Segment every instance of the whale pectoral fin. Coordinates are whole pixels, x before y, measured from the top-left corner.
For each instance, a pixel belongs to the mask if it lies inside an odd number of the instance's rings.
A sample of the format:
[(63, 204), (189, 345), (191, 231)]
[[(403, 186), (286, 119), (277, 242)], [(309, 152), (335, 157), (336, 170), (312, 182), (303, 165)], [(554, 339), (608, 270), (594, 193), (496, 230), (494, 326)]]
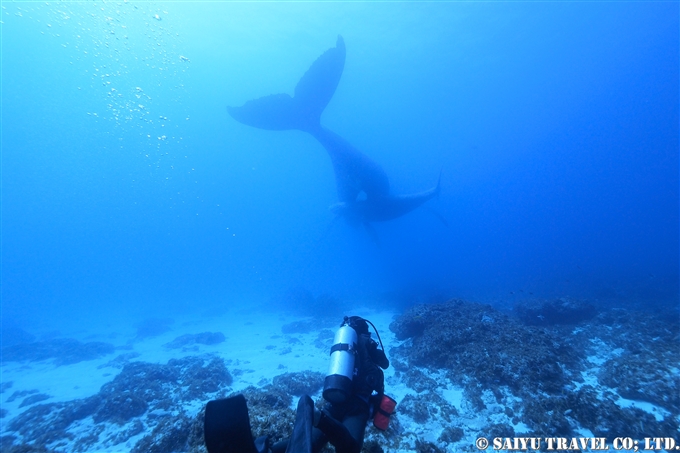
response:
[(334, 164), (334, 171), (336, 182), (336, 188), (339, 201), (343, 202), (351, 203), (356, 202), (361, 193), (361, 187), (355, 176), (351, 174), (343, 167)]
[(261, 129), (272, 130), (279, 130), (298, 129), (299, 122), (297, 110), (292, 98), (287, 94), (274, 94), (246, 102), (242, 107), (227, 107), (229, 114), (236, 120), (244, 124)]
[(330, 48), (317, 58), (301, 78), (295, 88), (294, 97), (298, 107), (309, 120), (318, 123), (322, 112), (330, 101), (336, 89), (343, 72), (346, 52), (343, 38), (338, 36), (336, 47)]
[(440, 171), (436, 188), (435, 189), (436, 197), (438, 200), (440, 195), (441, 189), (441, 177), (443, 169), (443, 167)]
[(376, 231), (370, 223), (364, 221), (363, 225), (365, 229), (373, 241), (379, 248), (381, 247), (381, 243), (380, 242), (379, 237)]
[(447, 220), (438, 212), (432, 208), (428, 206), (423, 206), (423, 207), (437, 217), (442, 223), (446, 228), (449, 228), (450, 226)]

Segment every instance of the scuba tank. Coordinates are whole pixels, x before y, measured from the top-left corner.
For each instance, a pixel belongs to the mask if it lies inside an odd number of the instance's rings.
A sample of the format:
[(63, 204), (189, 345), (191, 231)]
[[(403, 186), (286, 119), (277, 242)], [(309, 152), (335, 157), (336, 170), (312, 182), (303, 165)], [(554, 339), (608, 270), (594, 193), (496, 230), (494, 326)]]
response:
[(333, 404), (345, 402), (351, 393), (352, 389), (352, 381), (355, 369), (355, 362), (357, 351), (357, 333), (349, 324), (349, 319), (345, 317), (344, 322), (335, 334), (334, 344), (331, 348), (331, 357), (329, 370), (324, 382), (324, 387), (323, 394), (324, 399)]

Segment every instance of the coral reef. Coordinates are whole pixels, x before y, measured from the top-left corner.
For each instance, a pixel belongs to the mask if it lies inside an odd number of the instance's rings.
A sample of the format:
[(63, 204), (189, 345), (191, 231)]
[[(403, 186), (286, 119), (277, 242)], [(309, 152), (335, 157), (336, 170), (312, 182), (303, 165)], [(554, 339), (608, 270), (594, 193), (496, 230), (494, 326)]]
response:
[(636, 353), (625, 353), (608, 361), (604, 365), (599, 377), (601, 383), (616, 389), (621, 396), (633, 400), (641, 400), (650, 402), (676, 413), (680, 413), (680, 374), (672, 369), (677, 366), (677, 355), (680, 351), (669, 351), (660, 355), (654, 351), (647, 351)]
[[(400, 377), (403, 382), (409, 387), (419, 393), (430, 390), (436, 389), (438, 385), (437, 381), (430, 377), (425, 373), (415, 367), (399, 366), (398, 371), (401, 372)], [(397, 361), (400, 366), (402, 363)]]
[(261, 389), (252, 386), (247, 388), (241, 392), (245, 397), (247, 401), (252, 432), (254, 437), (269, 435), (272, 442), (277, 442), (289, 437), (292, 433), (292, 429), (295, 419), (295, 411), (290, 407), (293, 400), (290, 394), (286, 392), (283, 388), (269, 385)]
[(498, 423), (493, 423), (481, 429), (480, 431), (483, 436), (489, 438), (508, 438), (515, 437), (515, 433), (514, 429), (510, 426), (506, 424)]
[[(597, 336), (612, 349), (621, 350), (620, 354), (610, 358), (603, 365), (597, 380), (602, 384), (616, 389), (621, 396), (629, 399), (646, 401), (660, 406), (676, 414), (680, 413), (680, 344), (680, 317), (677, 312), (661, 313), (653, 317), (646, 313), (618, 309), (614, 309), (603, 313), (594, 319), (589, 328), (597, 332)], [(588, 332), (582, 331), (579, 336), (589, 336)]]
[[(143, 438), (137, 451), (168, 451), (181, 443), (181, 451), (189, 440), (187, 427), (191, 425), (190, 417), (184, 415), (184, 406), (191, 401), (207, 401), (211, 395), (226, 391), (233, 381), (222, 359), (209, 356), (196, 356), (170, 360), (166, 365), (138, 362), (128, 363), (112, 381), (104, 385), (97, 394), (87, 398), (72, 401), (34, 405), (8, 422), (7, 430), (36, 448), (71, 441), (84, 450), (98, 442), (116, 446), (149, 428), (153, 429), (150, 434)], [(100, 433), (91, 430), (84, 435), (78, 435), (69, 429), (89, 418), (103, 430), (104, 424), (111, 424), (121, 427), (107, 439), (100, 439)]]
[(24, 399), (19, 406), (19, 408), (25, 407), (48, 399), (52, 397), (51, 396), (46, 394), (38, 393), (30, 396)]
[(101, 342), (91, 342), (83, 343), (77, 340), (68, 338), (63, 338), (31, 343), (24, 343), (3, 347), (0, 353), (0, 359), (2, 362), (23, 361), (39, 361), (53, 359), (56, 366), (66, 365), (94, 359), (113, 353), (115, 349), (113, 345)]
[(2, 345), (5, 347), (12, 346), (20, 344), (31, 343), (35, 341), (35, 336), (32, 334), (26, 331), (13, 322), (4, 318), (0, 320), (0, 336), (2, 339)]
[(521, 301), (515, 305), (514, 310), (517, 317), (526, 325), (544, 326), (564, 324), (576, 324), (593, 318), (597, 313), (595, 306), (591, 303), (587, 301), (573, 299), (565, 297), (556, 299), (548, 300), (536, 299)]
[(413, 396), (414, 395), (406, 395), (399, 403), (398, 407), (399, 413), (409, 416), (417, 423), (427, 423), (432, 418), (436, 418), (447, 424), (452, 422), (454, 418), (458, 415), (457, 409), (451, 405), (439, 395), (435, 393), (429, 393), (429, 394)]
[(47, 448), (42, 446), (36, 446), (21, 444), (23, 445), (12, 445), (6, 448), (8, 449), (2, 448), (1, 450), (2, 452), (11, 453), (56, 453), (56, 451)]
[(130, 453), (163, 453), (187, 451), (192, 423), (191, 419), (183, 414), (162, 419), (153, 429), (151, 433), (136, 443)]
[(665, 421), (658, 422), (653, 415), (638, 408), (622, 407), (616, 403), (617, 396), (610, 392), (598, 392), (591, 385), (586, 385), (575, 391), (556, 397), (537, 396), (527, 401), (524, 406), (523, 421), (534, 430), (532, 435), (541, 436), (569, 436), (576, 435), (574, 428), (577, 424), (590, 430), (597, 437), (603, 437), (612, 440), (623, 433), (634, 438), (641, 439), (649, 432), (659, 433), (660, 436), (673, 436), (677, 431), (677, 427), (669, 417)]
[[(680, 323), (676, 312), (659, 314), (602, 308), (590, 318), (583, 315), (588, 308), (568, 299), (527, 304), (510, 315), (486, 305), (459, 300), (413, 307), (394, 319), (390, 328), (401, 341), (389, 351), (393, 371), (388, 371), (387, 394), (393, 385), (399, 403), (386, 432), (368, 426), (362, 452), (405, 451), (428, 452), (475, 451), (475, 437), (552, 436), (575, 437), (587, 430), (610, 441), (622, 435), (639, 439), (650, 435), (677, 438), (680, 407)], [(232, 395), (232, 377), (254, 373), (246, 359), (225, 361), (213, 355), (187, 357), (160, 364), (135, 362), (136, 352), (123, 353), (102, 366), (121, 369), (120, 373), (91, 397), (67, 402), (42, 403), (47, 396), (34, 389), (15, 391), (5, 401), (21, 401), (26, 410), (4, 424), (6, 428), (0, 446), (7, 452), (122, 451), (158, 453), (175, 452), (205, 453), (202, 428), (206, 401)], [(317, 395), (325, 378), (322, 373), (305, 371), (281, 374), (240, 391), (247, 398), (253, 436), (269, 435), (274, 442), (290, 437), (295, 416), (293, 400), (303, 394)], [(273, 353), (285, 354), (310, 339), (290, 333), (317, 332), (317, 323), (310, 320), (284, 327), (285, 334), (271, 336)], [(178, 337), (166, 346), (176, 350), (215, 340), (208, 333)], [(539, 314), (547, 319), (549, 310), (575, 310), (570, 323), (528, 321)], [(319, 330), (313, 345), (327, 353), (335, 333), (330, 329)], [(13, 383), (2, 382), (0, 393), (9, 391)], [(323, 398), (316, 398), (317, 409), (323, 404)], [(334, 451), (327, 446), (322, 453)]]
[(401, 339), (412, 338), (411, 344), (394, 348), (390, 351), (393, 356), (410, 364), (430, 369), (446, 369), (453, 381), (462, 383), (471, 377), (488, 388), (507, 386), (515, 391), (530, 388), (551, 393), (559, 392), (573, 377), (574, 371), (578, 371), (578, 358), (571, 347), (560, 342), (559, 337), (545, 330), (526, 326), (489, 306), (456, 300), (439, 305), (417, 306), (409, 310), (390, 325), (390, 329)]
[(406, 395), (399, 403), (399, 412), (410, 416), (416, 423), (426, 423), (430, 417), (429, 408), (429, 401), (424, 400), (420, 397), (415, 397), (411, 395)]
[(463, 429), (459, 427), (452, 426), (448, 426), (443, 430), (438, 439), (438, 441), (446, 443), (454, 443), (459, 441), (463, 438), (465, 434)]
[[(515, 426), (522, 421), (534, 436), (574, 436), (583, 428), (611, 441), (614, 437), (624, 435), (639, 439), (651, 432), (670, 437), (677, 437), (677, 424), (680, 419), (680, 325), (677, 314), (663, 316), (620, 309), (609, 309), (597, 313), (587, 304), (566, 299), (524, 305), (514, 312), (525, 319), (523, 323), (488, 306), (454, 299), (444, 304), (415, 306), (395, 319), (390, 328), (404, 343), (390, 350), (396, 379), (419, 392), (419, 396), (408, 395), (399, 403), (398, 410), (418, 423), (433, 423), (432, 406), (443, 407), (431, 395), (436, 394), (440, 385), (429, 381), (427, 376), (441, 376), (464, 388), (464, 407), (473, 412), (497, 414), (481, 433), (493, 438), (515, 436)], [(656, 404), (654, 414), (619, 399), (623, 398)], [(443, 429), (438, 441), (447, 443), (458, 436), (444, 435)], [(550, 318), (547, 313), (558, 313), (565, 318), (559, 321)], [(538, 312), (544, 319), (529, 322)], [(416, 448), (431, 448), (421, 441)], [(568, 326), (575, 322), (579, 322), (578, 327)]]
[(148, 318), (136, 324), (137, 329), (135, 339), (134, 341), (137, 341), (152, 337), (158, 336), (170, 330), (170, 325), (174, 323), (174, 320), (169, 318)]
[(182, 335), (176, 338), (171, 342), (164, 344), (164, 347), (171, 349), (178, 349), (199, 344), (208, 345), (213, 345), (221, 343), (225, 341), (225, 336), (220, 332), (202, 332), (204, 333)]
[(130, 352), (128, 353), (121, 354), (116, 357), (110, 361), (97, 367), (99, 369), (109, 367), (121, 369), (128, 363), (132, 360), (140, 356), (140, 354), (136, 352)]
[(331, 346), (332, 347), (335, 334), (332, 330), (328, 329), (323, 329), (319, 331), (316, 340), (315, 338), (314, 345), (318, 348), (330, 351)]
[(319, 391), (323, 385), (325, 375), (318, 372), (304, 371), (306, 372), (296, 372), (279, 375), (273, 378), (273, 385), (280, 388), (286, 393), (297, 396), (308, 395), (313, 395)]
[(8, 402), (12, 402), (18, 399), (28, 395), (34, 394), (39, 392), (38, 390), (34, 389), (30, 390), (28, 390), (16, 391), (12, 393), (13, 394), (9, 396), (6, 401)]

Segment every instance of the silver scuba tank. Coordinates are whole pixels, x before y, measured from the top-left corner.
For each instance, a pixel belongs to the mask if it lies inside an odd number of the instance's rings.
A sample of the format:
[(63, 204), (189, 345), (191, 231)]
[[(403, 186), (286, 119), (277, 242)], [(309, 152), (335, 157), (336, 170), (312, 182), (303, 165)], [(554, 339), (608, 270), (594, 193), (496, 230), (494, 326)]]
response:
[(329, 370), (324, 382), (323, 398), (331, 403), (341, 403), (347, 400), (351, 392), (355, 366), (355, 360), (357, 352), (357, 335), (355, 330), (345, 322), (338, 330), (335, 335), (334, 344), (331, 348), (331, 353)]

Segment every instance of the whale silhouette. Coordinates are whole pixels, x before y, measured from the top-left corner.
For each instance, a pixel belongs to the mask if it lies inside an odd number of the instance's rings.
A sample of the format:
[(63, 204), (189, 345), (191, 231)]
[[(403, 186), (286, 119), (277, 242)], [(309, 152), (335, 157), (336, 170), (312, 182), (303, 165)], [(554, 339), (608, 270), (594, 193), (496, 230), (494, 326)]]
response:
[(350, 223), (364, 225), (371, 236), (377, 238), (369, 222), (387, 221), (403, 216), (439, 194), (441, 185), (422, 192), (406, 195), (391, 195), (388, 176), (381, 166), (341, 137), (320, 124), (320, 116), (333, 96), (343, 72), (346, 52), (343, 38), (338, 36), (336, 46), (325, 51), (310, 67), (296, 85), (293, 98), (287, 94), (275, 94), (252, 100), (239, 107), (228, 107), (228, 112), (235, 120), (253, 127), (269, 130), (299, 130), (309, 133), (325, 148), (333, 165), (339, 202), (330, 209), (337, 215), (343, 217)]

